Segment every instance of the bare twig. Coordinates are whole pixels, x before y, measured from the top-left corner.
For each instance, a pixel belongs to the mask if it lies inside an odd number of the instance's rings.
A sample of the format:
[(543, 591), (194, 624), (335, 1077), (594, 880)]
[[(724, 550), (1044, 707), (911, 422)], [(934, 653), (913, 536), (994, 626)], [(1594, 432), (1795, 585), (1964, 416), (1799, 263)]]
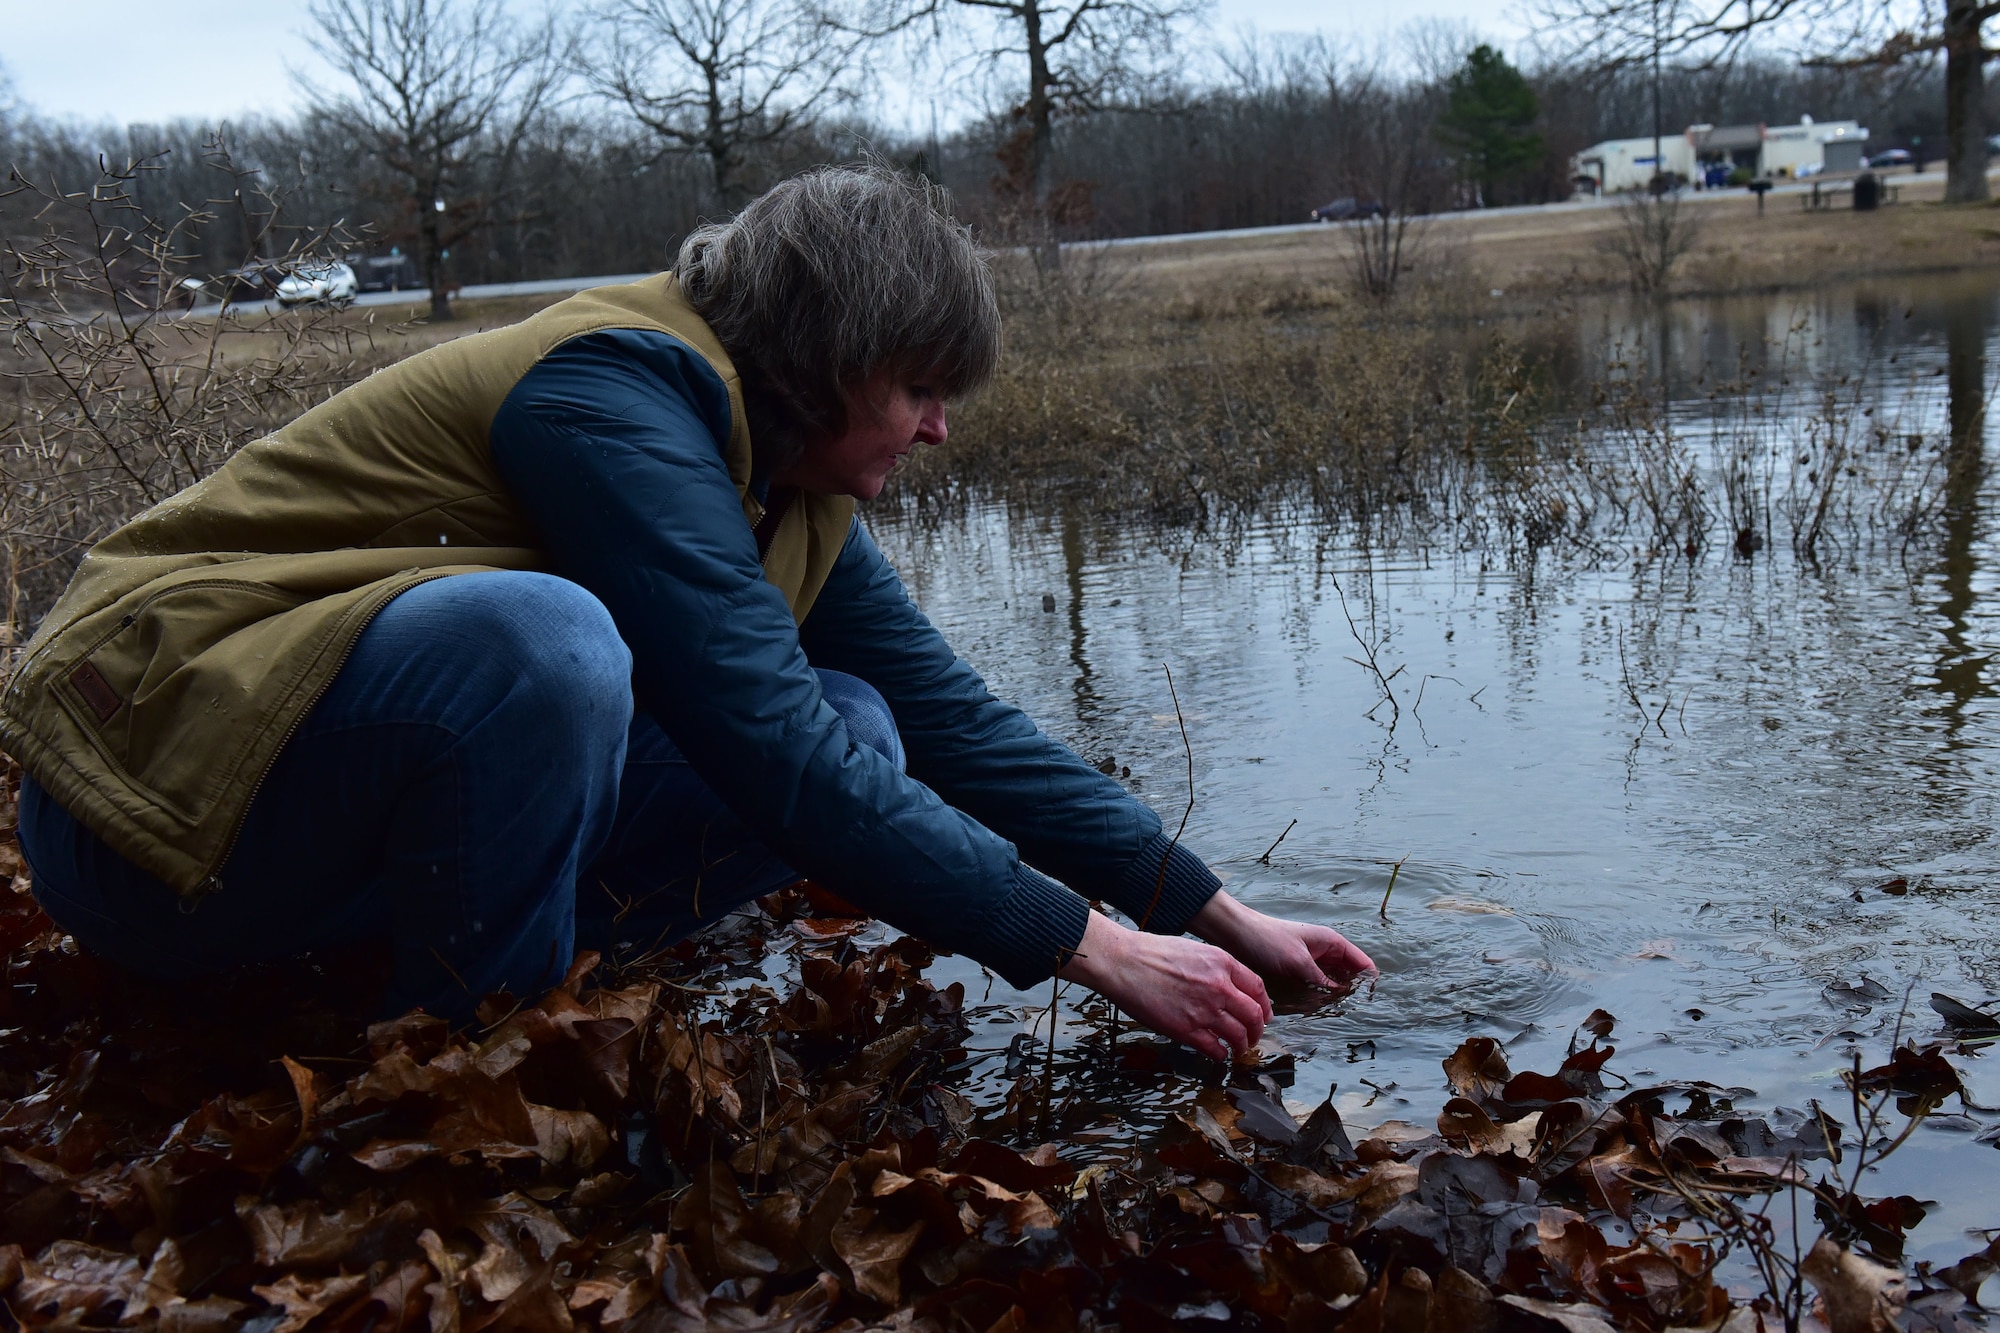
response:
[(1184, 718), (1173, 681), (1170, 666), (1163, 664), (1186, 756), (1188, 789), (1188, 801), (1179, 826), (1167, 849), (1163, 851), (1153, 894), (1146, 911), (1138, 922), (1142, 931), (1147, 928), (1163, 892), (1168, 863), (1173, 851), (1185, 831), (1195, 805), (1195, 789), (1192, 753)]
[(1388, 728), (1392, 733), (1400, 716), (1400, 706), (1391, 686), (1391, 681), (1405, 669), (1399, 665), (1394, 672), (1384, 673), (1378, 658), (1376, 646), (1362, 635), (1352, 615), (1339, 580), (1331, 578), (1351, 633), (1366, 660), (1349, 656), (1347, 660), (1361, 667), (1375, 678), (1384, 698), (1364, 715), (1372, 717), (1383, 701), (1392, 707), (1392, 718)]
[(1298, 821), (1295, 817), (1278, 836), (1262, 856), (1258, 859), (1259, 863), (1268, 866), (1270, 862), (1270, 857), (1279, 845), (1296, 825)]
[(1387, 908), (1402, 865), (1410, 858), (1408, 854), (1394, 863), (1378, 914), (1382, 920), (1387, 921)]

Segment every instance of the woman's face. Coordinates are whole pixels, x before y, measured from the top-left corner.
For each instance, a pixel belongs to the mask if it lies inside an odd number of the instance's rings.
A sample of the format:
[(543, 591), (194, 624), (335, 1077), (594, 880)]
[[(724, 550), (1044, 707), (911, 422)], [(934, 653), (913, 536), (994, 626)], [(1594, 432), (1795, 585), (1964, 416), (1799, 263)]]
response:
[(880, 373), (864, 382), (854, 396), (845, 433), (807, 446), (799, 459), (773, 477), (774, 483), (816, 493), (849, 495), (866, 501), (881, 492), (891, 471), (919, 444), (942, 445), (948, 434), (944, 402), (928, 386)]

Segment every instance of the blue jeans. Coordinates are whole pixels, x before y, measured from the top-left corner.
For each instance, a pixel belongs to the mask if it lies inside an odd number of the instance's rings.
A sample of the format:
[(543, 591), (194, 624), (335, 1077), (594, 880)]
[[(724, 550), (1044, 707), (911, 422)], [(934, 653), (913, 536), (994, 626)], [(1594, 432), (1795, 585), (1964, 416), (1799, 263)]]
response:
[[(604, 607), (580, 586), (546, 574), (492, 571), (423, 583), (391, 601), (363, 633), (340, 673), (281, 753), (253, 802), (214, 893), (186, 912), (174, 891), (109, 849), (31, 781), (23, 783), (19, 833), (42, 908), (86, 950), (147, 975), (169, 980), (385, 939), (394, 957), (387, 1011), (418, 1007), (461, 1020), (491, 991), (530, 997), (562, 977), (579, 945), (629, 956), (665, 945), (798, 878), (711, 791), (649, 715), (634, 712), (629, 653)], [(859, 678), (821, 670), (822, 690), (857, 744), (869, 744), (902, 767), (903, 750), (886, 702)]]

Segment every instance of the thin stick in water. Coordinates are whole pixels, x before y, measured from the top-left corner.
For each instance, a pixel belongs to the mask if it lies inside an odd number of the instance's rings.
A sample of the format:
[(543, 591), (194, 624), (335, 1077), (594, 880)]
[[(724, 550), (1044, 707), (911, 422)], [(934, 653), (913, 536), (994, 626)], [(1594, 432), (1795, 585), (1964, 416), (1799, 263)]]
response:
[(1379, 915), (1382, 920), (1387, 921), (1387, 907), (1402, 865), (1410, 858), (1408, 853), (1405, 857), (1394, 863), (1379, 911)]
[(1274, 841), (1264, 854), (1258, 859), (1259, 863), (1268, 866), (1272, 854), (1296, 825), (1298, 821), (1295, 817)]
[(1190, 819), (1195, 802), (1195, 788), (1191, 746), (1169, 664), (1163, 665), (1183, 743), (1186, 758), (1188, 789), (1188, 802), (1178, 829), (1161, 859), (1153, 896), (1139, 922), (1139, 930), (1145, 931), (1162, 895), (1168, 862)]
[[(1057, 957), (1057, 970), (1052, 977), (1052, 991), (1050, 1011), (1050, 1029), (1045, 1059), (1042, 1116), (1042, 1131), (1045, 1136), (1049, 1132), (1053, 1103), (1053, 1067), (1057, 1035), (1061, 983), (1060, 968), (1065, 962), (1059, 953)], [(1072, 951), (1071, 958), (1085, 956)]]

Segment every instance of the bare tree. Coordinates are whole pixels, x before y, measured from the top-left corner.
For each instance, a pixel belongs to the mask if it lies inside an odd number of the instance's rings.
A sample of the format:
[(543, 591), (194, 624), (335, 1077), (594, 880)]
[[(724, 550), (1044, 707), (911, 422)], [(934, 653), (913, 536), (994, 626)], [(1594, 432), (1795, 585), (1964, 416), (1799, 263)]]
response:
[(584, 75), (597, 92), (622, 105), (672, 151), (696, 153), (707, 159), (717, 200), (728, 210), (741, 205), (753, 190), (747, 173), (754, 155), (791, 135), (825, 105), (839, 98), (859, 37), (798, 0), (610, 0), (595, 13), (595, 34), (581, 67)]
[(1375, 77), (1366, 77), (1348, 98), (1353, 139), (1349, 161), (1352, 192), (1361, 209), (1350, 230), (1356, 284), (1364, 294), (1381, 300), (1394, 296), (1402, 276), (1413, 266), (1427, 232), (1427, 218), (1446, 202), (1449, 169), (1433, 139), (1441, 101), (1435, 85), (1413, 83), (1401, 87), (1387, 86)]
[(1621, 199), (1617, 207), (1618, 221), (1603, 242), (1604, 249), (1624, 265), (1631, 286), (1643, 295), (1663, 295), (1674, 269), (1699, 240), (1699, 224), (1676, 190), (1657, 193), (1633, 191)]
[(314, 45), (352, 87), (344, 93), (309, 90), (316, 109), (365, 144), (397, 182), (415, 234), (435, 319), (449, 319), (451, 311), (444, 265), (449, 249), (489, 225), (529, 127), (559, 80), (567, 54), (552, 17), (525, 33), (508, 18), (501, 0), (315, 0), (309, 9), (318, 28)]
[(1147, 56), (1159, 60), (1172, 50), (1178, 25), (1205, 9), (1207, 0), (919, 0), (897, 13), (879, 31), (929, 24), (935, 37), (952, 18), (970, 21), (968, 35), (979, 62), (993, 68), (1014, 66), (1009, 82), (1025, 74), (1025, 88), (1008, 113), (1019, 128), (1003, 147), (1001, 157), (1015, 194), (1026, 204), (1039, 263), (1060, 265), (1060, 251), (1055, 229), (1061, 218), (1053, 172), (1054, 126), (1058, 116), (1102, 110), (1142, 83)]
[[(203, 477), (242, 445), (364, 375), (381, 361), (365, 337), (324, 306), (278, 320), (212, 308), (199, 317), (187, 315), (189, 261), (195, 237), (237, 203), (228, 195), (149, 212), (138, 199), (149, 178), (164, 171), (163, 155), (141, 160), (103, 161), (81, 187), (27, 179), (17, 167), (0, 192), (16, 223), (0, 231), (0, 440), (0, 669), (61, 591), (86, 549), (133, 515)], [(272, 224), (282, 200), (260, 193), (252, 213), (261, 220), (255, 243), (301, 261), (333, 254), (344, 237)], [(205, 144), (206, 168), (227, 173), (231, 191), (254, 188), (254, 173), (239, 169), (226, 140)]]
[(1804, 48), (1806, 64), (1850, 68), (1886, 68), (1944, 55), (1947, 151), (1947, 202), (1987, 200), (1984, 63), (2000, 54), (1983, 46), (1983, 25), (2000, 14), (2000, 0), (1540, 0), (1539, 11), (1545, 32), (1559, 40), (1569, 39), (1570, 53), (1610, 70), (1681, 58), (1703, 66), (1722, 65), (1742, 54), (1760, 37), (1782, 35)]

